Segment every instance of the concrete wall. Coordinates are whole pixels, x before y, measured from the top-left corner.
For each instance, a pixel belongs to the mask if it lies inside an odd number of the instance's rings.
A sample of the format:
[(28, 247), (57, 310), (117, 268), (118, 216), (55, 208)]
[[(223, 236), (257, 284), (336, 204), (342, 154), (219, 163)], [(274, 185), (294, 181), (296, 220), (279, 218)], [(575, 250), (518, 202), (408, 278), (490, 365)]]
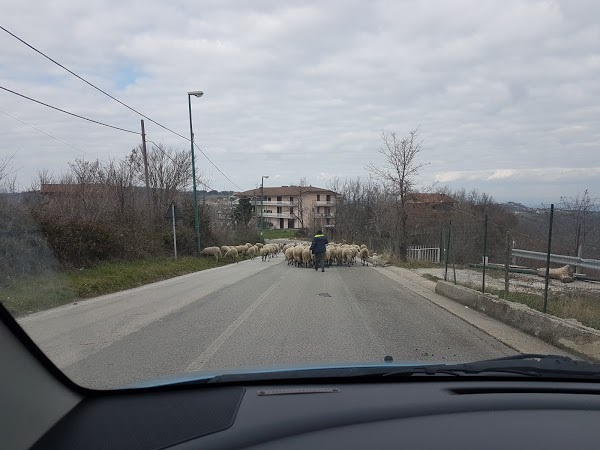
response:
[(442, 281), (437, 281), (435, 292), (438, 293), (485, 314), (522, 331), (537, 337), (555, 346), (578, 354), (586, 359), (600, 361), (600, 331), (587, 327), (573, 319), (563, 319), (536, 311), (524, 305), (504, 300), (489, 294), (483, 294), (474, 290)]

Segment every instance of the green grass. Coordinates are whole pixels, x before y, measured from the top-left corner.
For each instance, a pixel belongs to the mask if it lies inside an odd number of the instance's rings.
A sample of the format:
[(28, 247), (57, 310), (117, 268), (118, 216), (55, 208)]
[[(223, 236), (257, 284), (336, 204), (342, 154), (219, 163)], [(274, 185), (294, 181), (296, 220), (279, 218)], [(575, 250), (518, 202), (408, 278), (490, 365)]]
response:
[(270, 230), (263, 230), (263, 239), (288, 239), (296, 237), (297, 233), (297, 230), (291, 229), (274, 229)]
[[(547, 313), (562, 318), (571, 319), (575, 319), (585, 325), (596, 329), (600, 329), (600, 299), (597, 293), (581, 290), (574, 290), (567, 293), (559, 293), (555, 292), (549, 293), (547, 305)], [(504, 290), (486, 288), (486, 292), (497, 296), (503, 299), (514, 302), (523, 304), (531, 308), (539, 311), (543, 311), (543, 293), (523, 292), (509, 292), (507, 297)], [(480, 291), (481, 287), (476, 287), (472, 285), (467, 287)]]
[(436, 282), (444, 279), (428, 273), (424, 273), (426, 274), (422, 274), (422, 277), (434, 282)]
[(126, 262), (115, 262), (105, 263), (93, 268), (82, 270), (74, 270), (50, 275), (21, 277), (11, 280), (6, 286), (0, 286), (0, 300), (14, 316), (20, 316), (69, 303), (77, 300), (115, 292), (182, 275), (228, 264), (222, 261), (217, 262), (212, 258), (183, 257), (175, 261), (168, 258), (157, 258)]
[(36, 276), (24, 276), (11, 280), (8, 285), (0, 286), (0, 300), (7, 309), (15, 316), (21, 316), (30, 313), (59, 306), (70, 302), (77, 298), (77, 295), (71, 286), (67, 274), (61, 273)]

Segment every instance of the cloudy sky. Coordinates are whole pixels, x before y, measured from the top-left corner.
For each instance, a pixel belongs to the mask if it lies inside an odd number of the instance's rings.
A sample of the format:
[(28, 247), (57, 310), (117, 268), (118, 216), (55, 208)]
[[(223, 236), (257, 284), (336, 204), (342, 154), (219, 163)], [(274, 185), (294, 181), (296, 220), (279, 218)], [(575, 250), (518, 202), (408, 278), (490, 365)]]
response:
[[(382, 129), (403, 135), (419, 125), (423, 142), (422, 162), (430, 162), (420, 177), (421, 185), (438, 184), (486, 191), (500, 201), (549, 202), (587, 190), (600, 197), (600, 4), (595, 1), (478, 0), (434, 1), (361, 1), (301, 2), (226, 0), (204, 1), (94, 1), (58, 0), (50, 2), (2, 0), (1, 25), (79, 74), (156, 121), (185, 136), (189, 135), (187, 91), (204, 90), (204, 97), (192, 100), (196, 141), (207, 154), (242, 190), (256, 187), (262, 175), (269, 175), (268, 185), (292, 184), (304, 177), (313, 185), (326, 186), (331, 176), (366, 177), (365, 165), (383, 163), (378, 151)], [(0, 158), (13, 153), (20, 188), (27, 188), (38, 169), (48, 169), (59, 175), (75, 157), (105, 160), (125, 157), (141, 137), (75, 119), (0, 90)], [(53, 105), (125, 129), (139, 131), (140, 117), (90, 87), (0, 30), (0, 86)], [(145, 120), (149, 139), (185, 150), (190, 143)], [(238, 190), (200, 155), (198, 165), (212, 187), (221, 190)], [(54, 140), (22, 122), (60, 139)]]

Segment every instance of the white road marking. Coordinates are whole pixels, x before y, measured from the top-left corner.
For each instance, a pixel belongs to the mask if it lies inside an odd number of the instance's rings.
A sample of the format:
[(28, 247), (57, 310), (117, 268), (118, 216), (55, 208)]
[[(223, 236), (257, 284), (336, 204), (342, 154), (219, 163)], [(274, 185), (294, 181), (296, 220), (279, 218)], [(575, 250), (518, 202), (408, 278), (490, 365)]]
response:
[(280, 282), (279, 280), (269, 288), (236, 319), (206, 350), (188, 366), (186, 370), (187, 372), (191, 371), (200, 370), (215, 354), (226, 341), (252, 313), (268, 296)]

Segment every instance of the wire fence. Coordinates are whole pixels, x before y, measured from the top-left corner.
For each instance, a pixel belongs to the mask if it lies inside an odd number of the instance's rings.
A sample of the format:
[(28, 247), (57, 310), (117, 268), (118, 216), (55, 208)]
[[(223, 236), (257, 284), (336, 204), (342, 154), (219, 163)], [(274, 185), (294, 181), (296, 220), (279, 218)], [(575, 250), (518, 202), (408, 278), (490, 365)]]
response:
[[(458, 284), (464, 285), (485, 293), (497, 295), (501, 298), (521, 303), (540, 311), (562, 317), (575, 319), (589, 326), (600, 328), (600, 274), (593, 269), (597, 261), (588, 259), (584, 274), (574, 266), (563, 264), (565, 260), (577, 260), (577, 258), (550, 258), (552, 254), (570, 256), (576, 254), (581, 256), (583, 249), (580, 241), (572, 241), (565, 233), (565, 227), (558, 223), (553, 204), (549, 209), (540, 213), (540, 219), (545, 222), (546, 236), (534, 236), (493, 221), (485, 213), (482, 217), (467, 213), (457, 214), (446, 224), (441, 232), (441, 267), (418, 271)], [(536, 259), (513, 255), (513, 250), (517, 244), (527, 250), (543, 252), (543, 261), (536, 255)]]

